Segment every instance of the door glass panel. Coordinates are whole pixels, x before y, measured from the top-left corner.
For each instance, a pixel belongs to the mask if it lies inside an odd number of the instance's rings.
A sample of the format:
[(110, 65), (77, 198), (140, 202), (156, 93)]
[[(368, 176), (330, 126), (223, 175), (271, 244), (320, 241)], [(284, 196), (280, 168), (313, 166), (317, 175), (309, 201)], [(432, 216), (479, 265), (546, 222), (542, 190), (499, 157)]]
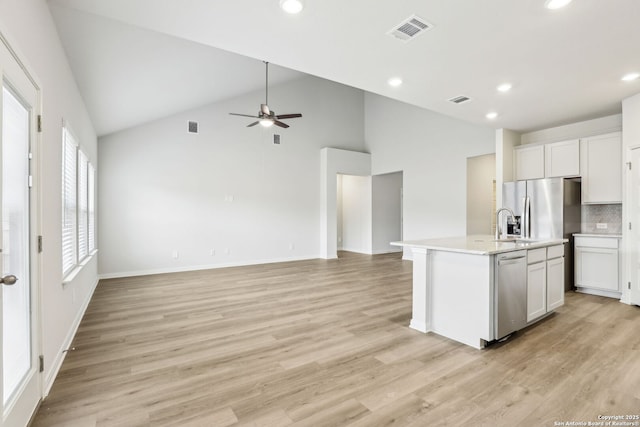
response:
[(30, 288), (29, 267), (29, 192), (28, 187), (29, 165), (28, 155), (29, 151), (29, 111), (5, 86), (3, 90), (2, 115), (2, 271), (2, 276), (15, 275), (19, 280), (13, 285), (1, 285), (3, 296), (3, 395), (5, 404), (12, 398), (31, 368)]

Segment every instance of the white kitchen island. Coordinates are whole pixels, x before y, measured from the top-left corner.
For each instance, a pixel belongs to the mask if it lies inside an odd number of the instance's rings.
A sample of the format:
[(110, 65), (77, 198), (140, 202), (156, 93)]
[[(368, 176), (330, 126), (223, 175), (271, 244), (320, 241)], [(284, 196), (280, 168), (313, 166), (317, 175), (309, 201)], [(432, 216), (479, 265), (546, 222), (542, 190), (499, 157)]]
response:
[[(489, 235), (474, 235), (461, 237), (393, 242), (393, 245), (410, 248), (413, 256), (413, 296), (412, 316), (410, 327), (424, 333), (433, 332), (478, 349), (485, 347), (487, 343), (496, 339), (495, 333), (496, 315), (495, 277), (496, 273), (495, 259), (498, 254), (517, 251), (526, 251), (527, 255), (539, 257), (541, 252), (545, 258), (549, 247), (561, 248), (566, 239), (531, 241), (518, 240), (510, 241), (496, 241), (494, 237)], [(546, 292), (546, 281), (543, 295), (558, 294), (554, 291)], [(527, 295), (532, 301), (535, 294)], [(561, 280), (562, 292), (564, 284)], [(542, 316), (529, 323), (539, 320)]]

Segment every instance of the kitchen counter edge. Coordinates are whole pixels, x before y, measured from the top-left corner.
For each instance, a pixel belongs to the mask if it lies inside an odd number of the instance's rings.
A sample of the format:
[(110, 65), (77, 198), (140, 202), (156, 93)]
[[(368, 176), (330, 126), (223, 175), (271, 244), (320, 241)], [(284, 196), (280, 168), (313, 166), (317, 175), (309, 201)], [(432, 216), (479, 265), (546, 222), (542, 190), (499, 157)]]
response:
[(534, 241), (520, 242), (496, 242), (494, 236), (486, 235), (472, 235), (467, 236), (444, 238), (401, 241), (391, 242), (391, 245), (398, 246), (463, 253), (479, 255), (491, 255), (522, 250), (541, 248), (561, 244), (568, 242), (567, 238), (549, 239), (543, 239)]

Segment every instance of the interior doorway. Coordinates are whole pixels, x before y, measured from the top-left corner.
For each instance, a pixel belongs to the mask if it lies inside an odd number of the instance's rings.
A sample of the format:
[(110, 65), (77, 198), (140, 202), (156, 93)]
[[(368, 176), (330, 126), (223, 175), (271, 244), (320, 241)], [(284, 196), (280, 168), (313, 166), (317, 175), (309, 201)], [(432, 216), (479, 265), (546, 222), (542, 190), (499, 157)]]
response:
[(467, 158), (467, 191), (466, 222), (467, 235), (488, 234), (493, 234), (495, 231), (495, 218), (497, 189), (496, 188), (496, 158), (495, 154), (488, 154), (479, 156)]
[(390, 245), (390, 242), (402, 240), (403, 219), (402, 196), (403, 172), (392, 173), (369, 176), (361, 176), (338, 174), (337, 183), (337, 240), (338, 250), (369, 254), (378, 254), (396, 252), (401, 252), (401, 248)]

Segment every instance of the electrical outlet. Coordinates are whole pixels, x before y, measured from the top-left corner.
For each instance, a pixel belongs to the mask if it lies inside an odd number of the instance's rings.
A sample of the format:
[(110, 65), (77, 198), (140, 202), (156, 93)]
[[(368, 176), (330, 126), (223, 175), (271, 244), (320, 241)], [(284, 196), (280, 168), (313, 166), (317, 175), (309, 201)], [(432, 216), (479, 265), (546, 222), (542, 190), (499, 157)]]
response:
[(599, 229), (606, 229), (608, 228), (608, 224), (606, 223), (596, 223), (596, 228)]
[(294, 243), (290, 243), (289, 246), (289, 250), (294, 250), (295, 248), (295, 247)]
[(230, 254), (230, 250), (229, 248), (225, 248), (224, 251), (225, 254), (228, 255)]
[(210, 250), (209, 252), (210, 256), (215, 256), (215, 249), (210, 249)]
[(179, 250), (173, 250), (172, 253), (172, 258), (174, 259), (178, 259), (179, 256), (178, 251)]

